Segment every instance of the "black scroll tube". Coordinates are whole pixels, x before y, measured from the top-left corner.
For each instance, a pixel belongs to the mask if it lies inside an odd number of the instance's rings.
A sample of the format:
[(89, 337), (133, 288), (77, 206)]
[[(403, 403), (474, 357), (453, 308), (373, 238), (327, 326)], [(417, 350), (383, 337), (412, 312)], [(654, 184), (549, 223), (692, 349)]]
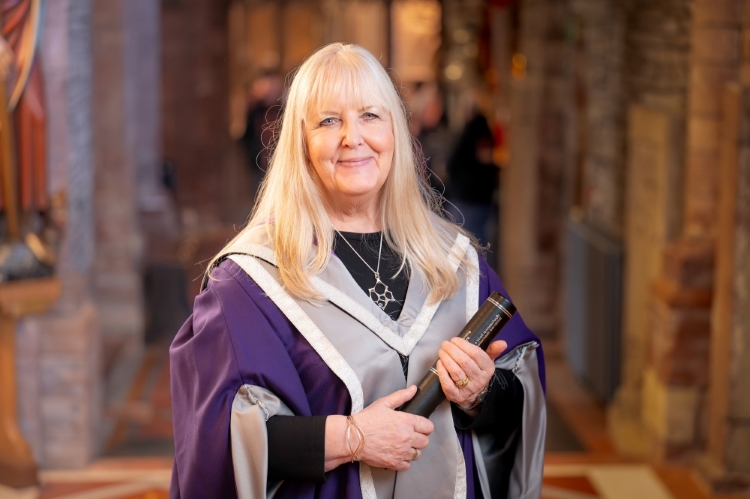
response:
[[(516, 308), (509, 300), (498, 293), (494, 291), (464, 327), (458, 336), (485, 350), (499, 332), (510, 320), (516, 312)], [(445, 399), (445, 395), (442, 390), (436, 367), (436, 362), (417, 385), (417, 391), (414, 397), (398, 409), (405, 412), (425, 417), (429, 417)]]

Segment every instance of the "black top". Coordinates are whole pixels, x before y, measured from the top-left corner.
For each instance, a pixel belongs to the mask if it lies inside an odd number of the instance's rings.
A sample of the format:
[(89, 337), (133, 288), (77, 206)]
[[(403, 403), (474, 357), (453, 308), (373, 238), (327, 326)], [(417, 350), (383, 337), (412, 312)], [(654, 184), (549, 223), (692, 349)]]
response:
[[(315, 481), (325, 481), (325, 416), (274, 416), (267, 421), (269, 477), (273, 479)], [(469, 429), (479, 432), (494, 432), (498, 441), (506, 441), (520, 426), (523, 404), (523, 390), (520, 382), (511, 371), (497, 369), (488, 393), (477, 418), (473, 420), (456, 406), (452, 405), (454, 423), (458, 429)], [(343, 232), (335, 235), (334, 251), (363, 291), (377, 303), (378, 298), (368, 291), (375, 285), (376, 280), (372, 269), (378, 270), (378, 255), (381, 232), (365, 234)], [(400, 270), (401, 256), (389, 247), (384, 238), (380, 261), (380, 279), (393, 295), (394, 300), (387, 304), (384, 310), (394, 321), (400, 315), (408, 289), (409, 280), (407, 267)], [(405, 378), (408, 371), (408, 357), (400, 356)], [(514, 452), (508, 452), (507, 467), (512, 467)]]

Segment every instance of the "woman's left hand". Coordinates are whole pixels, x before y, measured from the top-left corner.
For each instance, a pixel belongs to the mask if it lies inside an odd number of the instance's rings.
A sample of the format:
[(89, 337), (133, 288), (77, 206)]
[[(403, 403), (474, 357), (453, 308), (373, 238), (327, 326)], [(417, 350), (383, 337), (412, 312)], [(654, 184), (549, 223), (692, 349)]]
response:
[[(493, 376), (495, 371), (494, 361), (507, 347), (507, 343), (501, 340), (491, 343), (486, 352), (480, 348), (463, 339), (457, 337), (442, 343), (437, 364), (437, 369), (442, 388), (448, 400), (454, 403), (460, 408), (472, 416), (476, 416), (479, 411), (475, 406), (478, 398)], [(466, 383), (462, 386), (462, 381)]]

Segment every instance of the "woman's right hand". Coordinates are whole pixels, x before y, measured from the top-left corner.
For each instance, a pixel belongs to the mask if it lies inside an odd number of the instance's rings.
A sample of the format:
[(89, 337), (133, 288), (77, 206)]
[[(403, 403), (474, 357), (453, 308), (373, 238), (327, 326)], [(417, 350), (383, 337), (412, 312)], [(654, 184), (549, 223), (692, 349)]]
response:
[[(359, 456), (359, 460), (373, 467), (403, 471), (409, 469), (416, 448), (419, 452), (429, 444), (428, 436), (435, 428), (430, 419), (394, 410), (415, 396), (417, 386), (413, 385), (405, 389), (399, 390), (377, 400), (353, 417), (366, 437), (366, 443)], [(346, 439), (346, 416), (328, 416), (326, 423), (326, 472), (351, 459), (351, 454)], [(356, 432), (351, 432), (353, 446), (356, 447), (358, 442)]]

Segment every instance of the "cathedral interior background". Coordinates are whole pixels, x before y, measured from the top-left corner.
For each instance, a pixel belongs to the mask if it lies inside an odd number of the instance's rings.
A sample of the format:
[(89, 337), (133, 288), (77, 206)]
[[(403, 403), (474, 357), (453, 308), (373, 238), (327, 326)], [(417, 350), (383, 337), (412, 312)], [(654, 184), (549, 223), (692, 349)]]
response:
[[(167, 497), (173, 450), (167, 345), (190, 312), (205, 264), (246, 221), (263, 173), (285, 82), (309, 52), (334, 40), (359, 44), (371, 51), (389, 71), (409, 110), (412, 130), (427, 158), (433, 187), (444, 193), (458, 220), (474, 230), (529, 326), (543, 339), (548, 360), (548, 429), (544, 499), (750, 498), (750, 0), (53, 0), (2, 0), (0, 8), (0, 148), (0, 498), (90, 499)], [(466, 160), (493, 166), (497, 181), (480, 196), (459, 169)]]

